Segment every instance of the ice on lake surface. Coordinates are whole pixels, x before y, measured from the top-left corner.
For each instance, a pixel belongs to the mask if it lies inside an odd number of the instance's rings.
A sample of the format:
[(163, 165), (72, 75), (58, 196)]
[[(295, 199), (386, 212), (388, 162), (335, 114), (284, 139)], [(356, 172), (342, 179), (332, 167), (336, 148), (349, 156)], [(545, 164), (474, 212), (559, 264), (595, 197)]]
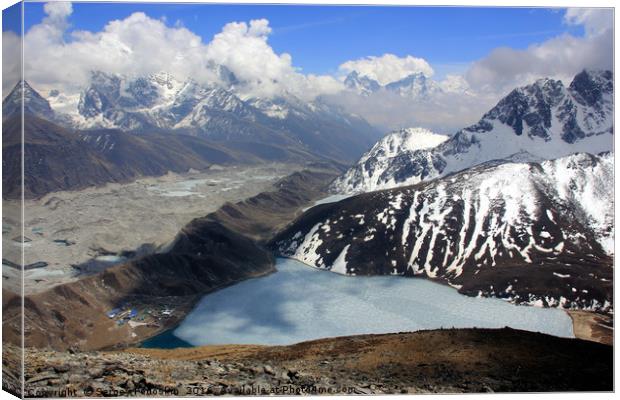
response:
[(247, 280), (204, 297), (172, 334), (194, 345), (219, 344), (289, 344), (318, 338), (371, 333), (384, 333), (455, 327), (460, 328), (472, 327), (495, 328), (506, 327), (541, 332), (564, 337), (574, 337), (570, 318), (563, 310), (514, 305), (499, 299), (469, 297), (458, 293), (455, 289), (422, 279), (390, 276), (373, 277), (345, 276), (309, 267), (295, 260), (279, 258), (276, 264), (278, 272), (265, 277)]

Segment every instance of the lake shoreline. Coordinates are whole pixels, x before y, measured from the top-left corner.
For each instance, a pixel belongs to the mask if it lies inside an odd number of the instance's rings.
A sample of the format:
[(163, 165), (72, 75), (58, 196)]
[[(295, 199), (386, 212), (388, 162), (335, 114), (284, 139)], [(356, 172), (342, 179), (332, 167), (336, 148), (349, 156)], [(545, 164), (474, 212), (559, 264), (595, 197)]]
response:
[(331, 337), (435, 329), (466, 328), (500, 328), (505, 326), (563, 337), (574, 338), (572, 319), (563, 310), (537, 307), (522, 307), (498, 298), (481, 298), (465, 295), (445, 285), (425, 279), (399, 279), (395, 276), (347, 277), (336, 274), (330, 275), (291, 258), (276, 258), (275, 272), (260, 279), (250, 279), (203, 297), (175, 330), (175, 336), (195, 345), (220, 344), (235, 344), (288, 345), (304, 341)]

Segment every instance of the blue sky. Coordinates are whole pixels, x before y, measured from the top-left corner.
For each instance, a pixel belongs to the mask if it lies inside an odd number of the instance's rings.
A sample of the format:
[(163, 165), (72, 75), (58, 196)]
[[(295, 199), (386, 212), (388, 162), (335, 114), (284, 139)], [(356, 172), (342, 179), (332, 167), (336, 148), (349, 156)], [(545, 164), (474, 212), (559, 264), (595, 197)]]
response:
[[(410, 54), (426, 59), (434, 68), (438, 78), (446, 73), (461, 72), (472, 62), (485, 56), (494, 48), (505, 47), (523, 49), (534, 43), (539, 43), (565, 32), (578, 36), (583, 35), (583, 27), (566, 25), (563, 21), (564, 9), (504, 8), (420, 7), (393, 7), (371, 6), (364, 7), (320, 6), (220, 5), (113, 3), (73, 3), (73, 12), (69, 19), (70, 30), (100, 31), (110, 20), (123, 19), (135, 12), (140, 11), (155, 19), (165, 18), (167, 25), (172, 26), (178, 22), (200, 36), (205, 44), (229, 22), (266, 18), (273, 30), (269, 38), (270, 45), (278, 53), (290, 53), (293, 59), (293, 64), (304, 72), (320, 74), (335, 73), (339, 65), (347, 60), (387, 53), (403, 56)], [(42, 3), (26, 3), (25, 30), (41, 22), (45, 15)], [(18, 26), (5, 17), (5, 28), (17, 30)]]

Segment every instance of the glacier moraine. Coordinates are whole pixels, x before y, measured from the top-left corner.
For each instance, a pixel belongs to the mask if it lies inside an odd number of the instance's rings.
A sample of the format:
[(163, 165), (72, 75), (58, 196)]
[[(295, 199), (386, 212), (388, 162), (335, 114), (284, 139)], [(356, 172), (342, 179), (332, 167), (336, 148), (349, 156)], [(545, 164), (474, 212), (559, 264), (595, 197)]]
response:
[(447, 286), (421, 279), (390, 276), (358, 277), (344, 276), (319, 270), (292, 259), (278, 258), (276, 264), (277, 272), (265, 277), (245, 281), (204, 297), (173, 333), (173, 335), (194, 345), (219, 344), (252, 344), (281, 345), (319, 338), (372, 333), (383, 333), (445, 328), (499, 328), (507, 326), (512, 328), (545, 333), (563, 337), (574, 337), (571, 318), (563, 310), (514, 305), (500, 299), (467, 297)]

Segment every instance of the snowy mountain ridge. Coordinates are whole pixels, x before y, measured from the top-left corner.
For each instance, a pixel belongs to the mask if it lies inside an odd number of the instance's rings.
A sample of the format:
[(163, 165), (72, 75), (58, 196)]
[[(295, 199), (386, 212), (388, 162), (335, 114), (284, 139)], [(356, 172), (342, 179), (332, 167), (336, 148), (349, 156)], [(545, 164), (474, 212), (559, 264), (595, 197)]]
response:
[[(545, 79), (538, 80), (533, 84), (514, 90), (483, 116), (477, 124), (461, 130), (449, 139), (431, 148), (411, 150), (406, 149), (398, 154), (387, 156), (374, 148), (367, 153), (351, 168), (331, 185), (331, 190), (336, 193), (357, 193), (413, 184), (465, 169), (490, 160), (510, 158), (514, 160), (533, 161), (562, 157), (573, 153), (584, 152), (595, 154), (613, 150), (613, 74), (609, 71), (584, 71), (576, 76), (568, 88), (560, 81)], [(396, 132), (390, 135), (400, 135)]]
[(215, 85), (201, 85), (191, 78), (184, 81), (177, 80), (170, 74), (164, 72), (143, 77), (129, 78), (124, 76), (97, 71), (92, 74), (89, 86), (81, 92), (76, 112), (71, 115), (80, 129), (100, 128), (104, 127), (132, 130), (153, 126), (163, 128), (173, 128), (177, 126), (208, 126), (209, 121), (204, 111), (211, 108), (228, 112), (242, 112), (245, 117), (249, 112), (243, 109), (243, 102), (231, 93)]
[(424, 99), (429, 97), (435, 94), (443, 92), (442, 88), (436, 82), (431, 79), (426, 77), (423, 73), (414, 73), (398, 81), (393, 82), (386, 85), (384, 89), (398, 94), (403, 97), (419, 98)]
[(393, 132), (385, 136), (365, 155), (360, 159), (360, 163), (366, 161), (369, 154), (378, 155), (388, 158), (394, 157), (405, 151), (412, 151), (433, 148), (450, 138), (445, 135), (437, 134), (427, 129), (420, 127), (402, 129)]
[[(191, 78), (182, 81), (165, 72), (144, 76), (132, 77), (98, 71), (93, 72), (89, 83), (79, 94), (50, 91), (48, 100), (34, 91), (36, 95), (26, 98), (26, 108), (42, 118), (53, 121), (67, 128), (81, 130), (116, 129), (137, 134), (153, 132), (174, 132), (219, 141), (231, 141), (283, 147), (342, 161), (354, 161), (378, 138), (378, 131), (362, 118), (347, 112), (341, 107), (328, 105), (319, 97), (312, 101), (304, 101), (289, 93), (273, 98), (243, 98), (235, 92), (236, 77), (223, 67), (211, 66), (213, 70), (221, 75), (220, 83), (202, 84)], [(12, 102), (20, 105), (21, 95), (14, 94), (4, 99), (5, 118), (12, 114), (19, 113), (19, 108), (11, 107)]]

